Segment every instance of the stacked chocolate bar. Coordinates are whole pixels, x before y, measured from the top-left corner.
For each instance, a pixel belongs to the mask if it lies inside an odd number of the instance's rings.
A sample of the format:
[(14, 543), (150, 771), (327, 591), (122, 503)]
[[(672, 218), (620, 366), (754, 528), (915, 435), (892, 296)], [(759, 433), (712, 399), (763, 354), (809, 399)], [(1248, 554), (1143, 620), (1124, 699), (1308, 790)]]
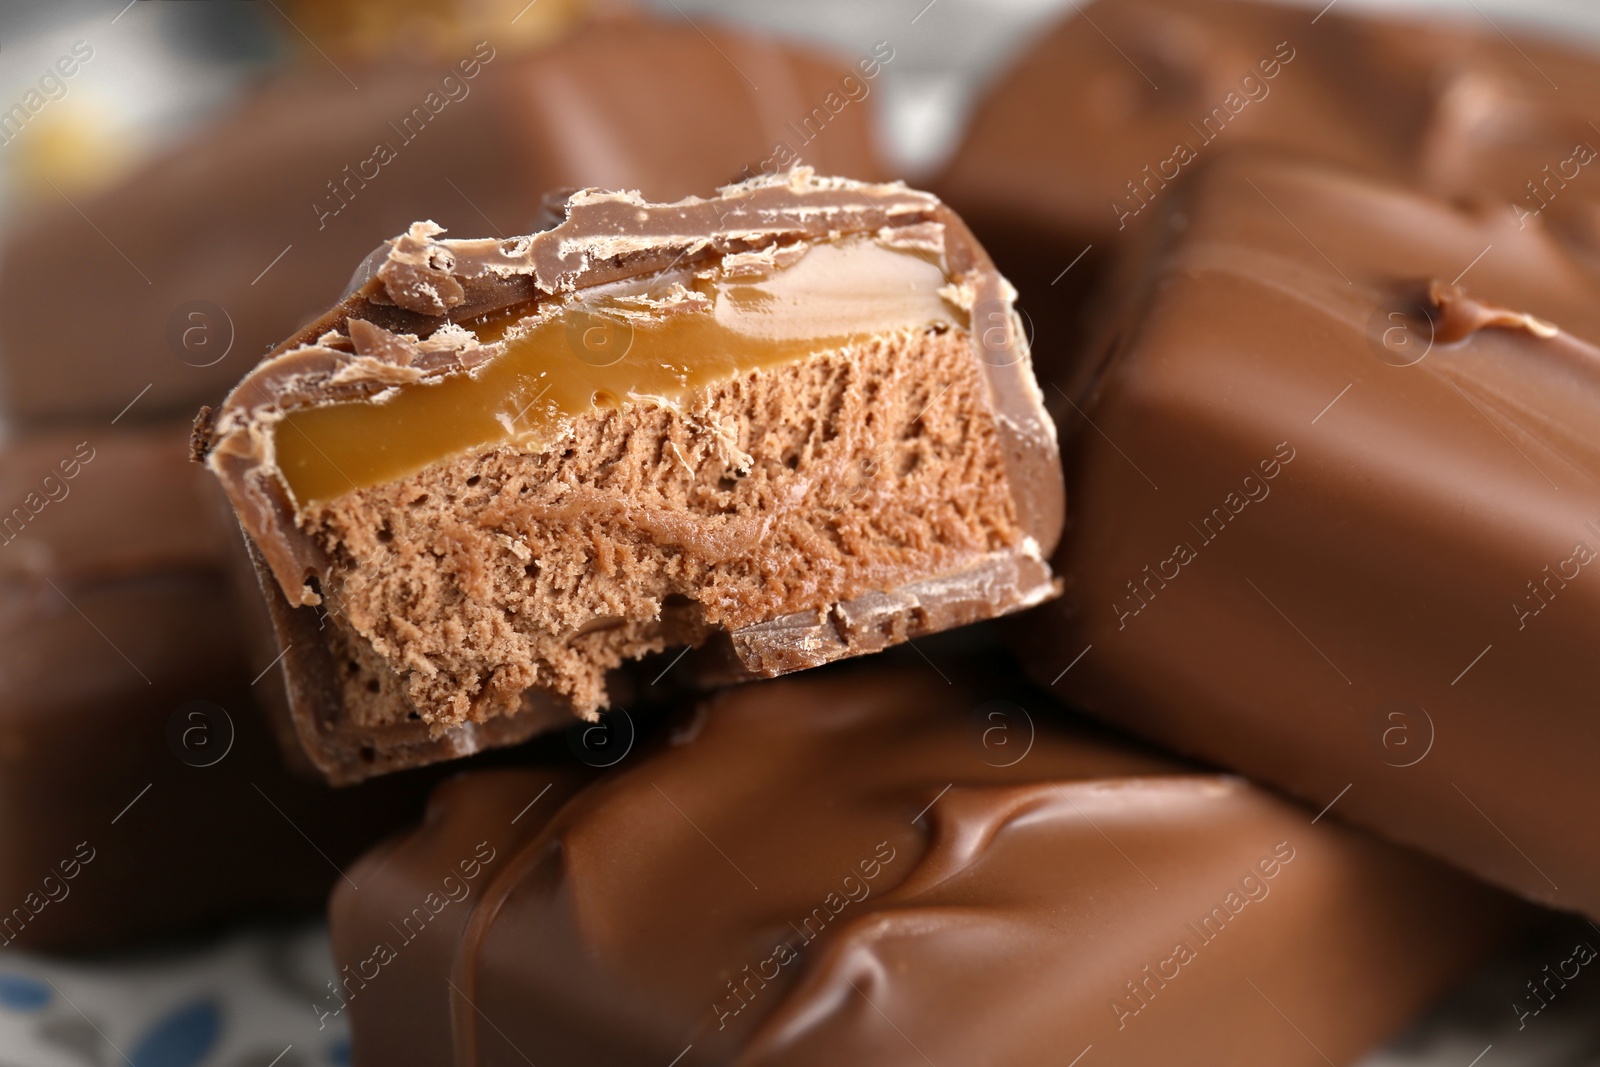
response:
[[(284, 79), (248, 105), (277, 140), (223, 126), (97, 205), (160, 270), (163, 296), (224, 304), (246, 347), (191, 376), (135, 343), (113, 381), (72, 381), (124, 325), (85, 317), (5, 338), (13, 412), (42, 423), (116, 409), (109, 387), (154, 382), (133, 420), (239, 383), (194, 424), (192, 468), (138, 459), (168, 432), (124, 429), (126, 455), (57, 426), (14, 448), (19, 542), (15, 629), (82, 681), (15, 675), (1, 788), (25, 805), (92, 735), (60, 833), (7, 835), (6, 861), (62, 886), (92, 885), (101, 855), (183, 848), (177, 829), (116, 837), (176, 774), (214, 836), (255, 797), (323, 851), (311, 826), (335, 820), (367, 854), (350, 866), (324, 855), (337, 973), (316, 1013), (351, 1023), (355, 1064), (1317, 1064), (1349, 1061), (1382, 1042), (1548, 907), (1600, 918), (1595, 756), (1600, 562), (1600, 203), (1585, 108), (1600, 103), (1600, 68), (1584, 56), (1490, 32), (1244, 3), (1106, 0), (1068, 18), (995, 86), (940, 186), (950, 200), (881, 179), (852, 89), (879, 75), (881, 54), (845, 68), (746, 37), (602, 18), (543, 48), (447, 75), (477, 93), (399, 168), (312, 204), (319, 224), (351, 211), (337, 241), (294, 232), (283, 183), (326, 169), (390, 97), (343, 100), (317, 138), (264, 120), (319, 90)], [(153, 906), (74, 917), (69, 894), (39, 890), (58, 943), (100, 944), (173, 915)], [(26, 230), (0, 300), (40, 303), (71, 218)], [(220, 721), (241, 744), (269, 727), (337, 792), (208, 748)], [(290, 896), (272, 878), (193, 877), (190, 909), (221, 917)], [(265, 291), (235, 269), (282, 240), (305, 257)], [(490, 749), (496, 758), (437, 786), (419, 822), (403, 802), (440, 769)], [(731, 55), (787, 89), (810, 138), (745, 82)], [(160, 339), (150, 297), (105, 278), (108, 302)], [(224, 495), (243, 537), (221, 537), (194, 479)], [(430, 76), (389, 56), (371, 76), (419, 86)], [(252, 833), (235, 862), (287, 873)], [(528, 741), (566, 730), (577, 762)], [(235, 693), (270, 686), (260, 720)], [(142, 751), (159, 727), (173, 766)], [(254, 585), (228, 602), (228, 571)]]

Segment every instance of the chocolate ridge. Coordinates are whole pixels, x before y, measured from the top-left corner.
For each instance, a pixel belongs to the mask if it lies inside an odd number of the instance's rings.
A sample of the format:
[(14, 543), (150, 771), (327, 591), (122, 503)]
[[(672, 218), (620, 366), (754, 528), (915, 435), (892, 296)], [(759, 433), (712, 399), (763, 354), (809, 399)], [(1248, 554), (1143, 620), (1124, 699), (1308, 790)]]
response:
[[(361, 861), (329, 905), (336, 962), (353, 964), (393, 937), (386, 920), (412, 906), (451, 863), (471, 854), (494, 856), (476, 884), (349, 999), (354, 1064), (390, 1063), (403, 1053), (463, 1067), (501, 1062), (759, 1064), (981, 1062), (1055, 1064), (1091, 1042), (1114, 1063), (1323, 1063), (1323, 1055), (1279, 1019), (1280, 1005), (1339, 1063), (1386, 1035), (1517, 921), (1522, 911), (1499, 894), (1419, 857), (1337, 826), (1234, 777), (1206, 772), (1041, 714), (1026, 754), (999, 753), (975, 736), (971, 703), (994, 692), (966, 687), (990, 662), (953, 667), (954, 687), (924, 669), (866, 666), (727, 691), (674, 721), (657, 746), (578, 791), (561, 774), (533, 767), (461, 775), (436, 791), (422, 827)], [(1158, 987), (1148, 1015), (1135, 986), (1177, 939), (1205, 961)], [(1349, 966), (1307, 969), (1299, 962), (1332, 951)], [(1238, 927), (1226, 916), (1255, 907)], [(974, 1027), (976, 1017), (1017, 1024)], [(1255, 995), (1246, 975), (1278, 1004)]]

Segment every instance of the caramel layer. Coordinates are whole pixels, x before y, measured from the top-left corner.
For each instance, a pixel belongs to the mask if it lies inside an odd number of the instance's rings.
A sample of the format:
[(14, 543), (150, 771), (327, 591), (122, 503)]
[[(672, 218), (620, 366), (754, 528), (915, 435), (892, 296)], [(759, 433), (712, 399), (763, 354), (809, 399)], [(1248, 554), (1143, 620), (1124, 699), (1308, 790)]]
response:
[(471, 325), (482, 343), (502, 343), (505, 350), (474, 373), (397, 388), (378, 400), (334, 404), (288, 412), (275, 429), (275, 454), (282, 479), (299, 507), (326, 501), (354, 490), (395, 480), (454, 457), (500, 444), (547, 442), (569, 418), (644, 398), (667, 402), (746, 373), (791, 363), (883, 333), (966, 321), (940, 293), (948, 283), (943, 267), (914, 252), (887, 248), (870, 239), (855, 238), (805, 249), (785, 265), (727, 260), (698, 273), (683, 272), (589, 290), (531, 318), (519, 312)]

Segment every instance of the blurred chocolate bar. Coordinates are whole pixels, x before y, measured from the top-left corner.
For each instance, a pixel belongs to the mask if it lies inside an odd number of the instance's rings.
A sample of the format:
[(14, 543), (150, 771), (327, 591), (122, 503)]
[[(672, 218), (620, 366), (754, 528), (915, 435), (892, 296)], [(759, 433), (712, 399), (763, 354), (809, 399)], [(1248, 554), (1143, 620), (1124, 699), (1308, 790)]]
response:
[(310, 756), (336, 782), (511, 742), (609, 706), (606, 673), (651, 651), (711, 644), (745, 677), (782, 674), (1023, 609), (1055, 595), (1046, 558), (1061, 529), (1060, 461), (1005, 283), (960, 221), (934, 197), (904, 187), (819, 177), (804, 168), (669, 205), (592, 189), (573, 194), (558, 227), (516, 240), (440, 240), (436, 228), (420, 222), (370, 260), (362, 287), (247, 375), (198, 438), (262, 561), (263, 592), (276, 616), (296, 724)]
[(1022, 293), (1022, 306), (1039, 322), (1045, 359), (1065, 356), (1078, 325), (1074, 310), (1117, 245), (1162, 209), (1175, 188), (1203, 162), (1232, 147), (1273, 146), (1453, 198), (1497, 197), (1517, 220), (1539, 216), (1558, 203), (1588, 215), (1600, 210), (1600, 178), (1589, 165), (1600, 156), (1600, 68), (1592, 56), (1526, 36), (1509, 38), (1468, 10), (1460, 19), (1398, 19), (1324, 8), (1233, 0), (1099, 0), (1064, 19), (1010, 67), (975, 109), (964, 144), (934, 188), (968, 219)]
[(527, 1063), (848, 1064), (1066, 1063), (1318, 1066), (1348, 1062), (1397, 1029), (1500, 939), (1521, 910), (1511, 900), (1417, 856), (1338, 827), (1232, 778), (1196, 771), (1063, 722), (1047, 700), (1024, 705), (947, 685), (921, 666), (912, 671), (861, 666), (795, 682), (758, 683), (723, 693), (677, 726), (665, 744), (580, 791), (567, 776), (521, 769), (459, 776), (436, 792), (425, 824), (368, 854), (333, 893), (332, 934), (338, 974), (317, 1012), (350, 1020), (356, 1067), (401, 1062), (468, 1065)]
[(869, 139), (866, 94), (882, 63), (837, 61), (730, 30), (619, 19), (590, 25), (548, 50), (501, 55), (490, 41), (466, 47), (446, 65), (399, 60), (313, 64), (276, 76), (120, 186), (91, 198), (53, 203), (10, 233), (0, 256), (0, 407), (16, 419), (37, 420), (129, 413), (130, 420), (183, 411), (215, 400), (268, 350), (339, 299), (354, 266), (379, 243), (424, 218), (461, 233), (522, 234), (539, 222), (548, 190), (589, 185), (643, 190), (656, 199), (673, 199), (804, 159), (837, 173), (872, 179), (880, 172)]
[(1121, 300), (1107, 309), (1080, 376), (1050, 388), (1064, 431), (1073, 520), (1056, 559), (1067, 593), (1027, 630), (1037, 676), (1066, 698), (1153, 738), (1281, 787), (1319, 806), (1538, 900), (1600, 917), (1600, 843), (1591, 826), (1600, 801), (1600, 720), (1594, 713), (1600, 646), (1600, 312), (1600, 247), (1593, 232), (1533, 221), (1523, 229), (1502, 204), (1463, 208), (1297, 159), (1246, 153), (1221, 159), (1168, 201), (1164, 215), (1115, 271)]
[(626, 0), (381, 0), (284, 0), (278, 21), (288, 44), (305, 50), (307, 63), (328, 59), (429, 55), (447, 61), (456, 52), (486, 38), (495, 41), (498, 48), (524, 49), (546, 45), (572, 30), (591, 10), (627, 10)]
[(264, 716), (250, 703), (251, 668), (244, 663), (222, 560), (232, 533), (215, 520), (214, 488), (186, 455), (185, 426), (169, 425), (129, 431), (87, 425), (23, 439), (0, 451), (0, 705), (0, 945), (37, 950), (98, 950), (255, 911), (316, 908), (338, 874), (336, 866), (420, 808), (423, 783), (400, 781), (342, 794), (286, 774)]

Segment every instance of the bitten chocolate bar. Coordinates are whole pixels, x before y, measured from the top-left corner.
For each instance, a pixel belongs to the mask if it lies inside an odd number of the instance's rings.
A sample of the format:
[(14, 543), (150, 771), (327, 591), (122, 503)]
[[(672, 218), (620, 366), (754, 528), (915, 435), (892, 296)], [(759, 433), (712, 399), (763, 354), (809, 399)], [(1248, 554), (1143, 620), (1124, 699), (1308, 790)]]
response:
[(945, 684), (920, 665), (914, 672), (868, 667), (727, 691), (678, 725), (666, 744), (578, 792), (567, 779), (527, 769), (460, 776), (436, 792), (427, 822), (358, 862), (330, 905), (337, 975), (318, 1011), (350, 1021), (357, 1067), (406, 1061), (474, 1067), (520, 1063), (841, 1064), (1069, 1063), (1322, 1066), (1349, 1062), (1407, 1020), (1496, 940), (1518, 909), (1512, 901), (1423, 858), (1322, 821), (1237, 779), (1196, 771), (1056, 721), (1061, 709), (992, 701)]
[[(128, 419), (179, 412), (217, 401), (265, 352), (337, 302), (361, 256), (417, 219), (430, 218), (458, 232), (510, 237), (536, 225), (547, 190), (598, 185), (673, 200), (799, 158), (832, 172), (878, 178), (866, 104), (824, 105), (854, 87), (858, 98), (883, 68), (877, 55), (851, 64), (729, 30), (626, 19), (593, 24), (546, 50), (517, 55), (500, 35), (463, 47), (443, 62), (366, 62), (342, 55), (336, 71), (321, 57), (262, 85), (213, 124), (105, 194), (46, 205), (9, 235), (0, 262), (0, 405), (15, 419), (112, 416), (133, 404)], [(519, 30), (542, 17), (530, 12)]]
[(1081, 379), (1050, 390), (1070, 431), (1067, 471), (1075, 518), (1056, 561), (1068, 588), (1062, 604), (1030, 629), (1037, 675), (1062, 695), (1151, 737), (1241, 771), (1542, 902), (1600, 916), (1600, 844), (1591, 828), (1600, 793), (1592, 763), (1600, 741), (1595, 705), (1600, 626), (1600, 280), (1594, 232), (1538, 220), (1523, 229), (1501, 204), (1461, 207), (1294, 159), (1244, 154), (1218, 162), (1172, 201), (1168, 215), (1117, 269), (1125, 300), (1107, 310)]
[(224, 565), (230, 532), (217, 520), (204, 472), (188, 462), (183, 425), (130, 431), (87, 425), (23, 439), (0, 450), (0, 772), (0, 945), (33, 950), (101, 950), (246, 914), (318, 907), (342, 862), (419, 808), (425, 783), (397, 781), (342, 794), (285, 773), (265, 718), (250, 702), (252, 669), (243, 658)]
[(423, 222), (376, 252), (356, 293), (263, 361), (196, 436), (261, 560), (265, 594), (276, 614), (296, 722), (312, 759), (337, 781), (502, 743), (606, 706), (605, 672), (646, 653), (713, 640), (743, 675), (775, 676), (1034, 605), (1055, 594), (1046, 557), (1057, 541), (1063, 506), (1055, 441), (1011, 307), (1012, 292), (959, 220), (934, 197), (896, 185), (869, 185), (797, 171), (667, 205), (594, 190), (574, 194), (555, 228), (515, 240), (451, 240)]

